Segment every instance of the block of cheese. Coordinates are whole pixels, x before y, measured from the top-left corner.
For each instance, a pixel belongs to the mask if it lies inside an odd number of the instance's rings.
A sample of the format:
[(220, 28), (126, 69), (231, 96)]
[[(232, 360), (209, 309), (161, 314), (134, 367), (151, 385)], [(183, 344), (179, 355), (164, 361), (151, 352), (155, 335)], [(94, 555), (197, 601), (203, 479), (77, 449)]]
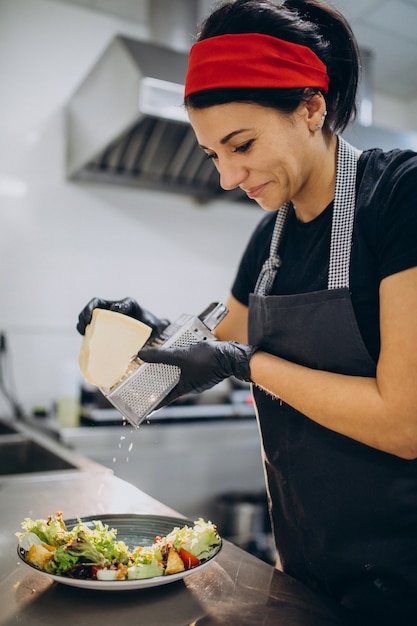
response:
[(80, 350), (78, 361), (81, 373), (87, 381), (101, 388), (109, 389), (119, 381), (125, 374), (131, 361), (146, 342), (151, 334), (152, 328), (137, 320), (121, 313), (102, 309), (94, 309), (91, 322), (86, 328)]

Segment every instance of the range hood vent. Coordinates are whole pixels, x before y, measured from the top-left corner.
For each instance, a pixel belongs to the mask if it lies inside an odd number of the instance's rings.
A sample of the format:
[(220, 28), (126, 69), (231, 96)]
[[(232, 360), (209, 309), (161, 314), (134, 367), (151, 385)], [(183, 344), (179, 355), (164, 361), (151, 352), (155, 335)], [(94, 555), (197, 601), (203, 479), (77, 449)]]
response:
[[(219, 184), (218, 173), (199, 147), (183, 106), (183, 86), (187, 63), (187, 54), (151, 43), (139, 41), (117, 35), (68, 102), (66, 113), (67, 131), (67, 174), (70, 180), (110, 183), (190, 195), (203, 202), (219, 197), (224, 193)], [(227, 192), (227, 199), (246, 199), (242, 191)]]

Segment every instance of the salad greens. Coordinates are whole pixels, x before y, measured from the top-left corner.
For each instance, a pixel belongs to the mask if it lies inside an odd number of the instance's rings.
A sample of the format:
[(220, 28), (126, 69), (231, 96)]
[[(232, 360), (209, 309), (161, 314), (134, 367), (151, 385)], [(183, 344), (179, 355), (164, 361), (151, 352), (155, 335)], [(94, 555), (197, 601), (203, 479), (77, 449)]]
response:
[(166, 536), (166, 540), (173, 543), (174, 547), (179, 551), (181, 547), (186, 550), (201, 560), (211, 558), (217, 552), (220, 541), (216, 526), (210, 522), (206, 522), (201, 518), (195, 522), (193, 528), (185, 525), (181, 528), (175, 528)]
[(156, 576), (164, 575), (163, 555), (159, 547), (154, 544), (153, 546), (135, 550), (132, 556), (132, 561), (127, 570), (127, 579), (137, 579), (148, 578)]
[[(26, 561), (49, 574), (61, 575), (79, 578), (97, 578), (103, 580), (134, 579), (149, 578), (172, 573), (172, 550), (180, 557), (178, 571), (191, 568), (212, 557), (220, 549), (221, 541), (215, 525), (200, 518), (191, 526), (176, 527), (165, 537), (156, 537), (152, 546), (138, 546), (131, 550), (123, 541), (117, 540), (117, 530), (111, 528), (99, 520), (94, 520), (87, 525), (80, 520), (73, 528), (68, 529), (63, 521), (61, 511), (45, 519), (34, 519), (26, 518), (21, 524), (23, 532), (15, 533), (19, 540), (19, 548)], [(171, 567), (167, 568), (167, 561), (171, 562)]]
[[(58, 546), (66, 543), (70, 539), (70, 535), (68, 532), (62, 519), (62, 513), (58, 512), (55, 516), (50, 516), (46, 519), (41, 519), (33, 520), (27, 517), (22, 524), (22, 528), (27, 532), (31, 532), (38, 536), (41, 541), (52, 546)], [(22, 536), (23, 533), (18, 533), (17, 536)]]

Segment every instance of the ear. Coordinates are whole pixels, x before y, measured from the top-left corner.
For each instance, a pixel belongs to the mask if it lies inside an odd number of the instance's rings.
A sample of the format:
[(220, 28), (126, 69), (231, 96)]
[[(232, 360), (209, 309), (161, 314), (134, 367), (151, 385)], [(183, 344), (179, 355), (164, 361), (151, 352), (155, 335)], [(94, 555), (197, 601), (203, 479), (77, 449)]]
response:
[(321, 92), (315, 94), (304, 103), (306, 114), (306, 120), (308, 124), (310, 132), (315, 132), (322, 129), (325, 119), (327, 113), (326, 110), (326, 104), (323, 96)]

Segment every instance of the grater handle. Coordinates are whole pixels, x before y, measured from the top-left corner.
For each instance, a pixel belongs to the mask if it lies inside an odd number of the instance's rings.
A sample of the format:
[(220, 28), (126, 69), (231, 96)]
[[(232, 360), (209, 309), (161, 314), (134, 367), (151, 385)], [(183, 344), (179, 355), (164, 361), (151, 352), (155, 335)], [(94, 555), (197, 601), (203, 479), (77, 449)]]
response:
[(223, 303), (219, 302), (212, 302), (199, 316), (198, 314), (198, 319), (205, 324), (206, 327), (211, 331), (215, 329), (221, 321), (225, 318), (229, 311), (227, 307)]

